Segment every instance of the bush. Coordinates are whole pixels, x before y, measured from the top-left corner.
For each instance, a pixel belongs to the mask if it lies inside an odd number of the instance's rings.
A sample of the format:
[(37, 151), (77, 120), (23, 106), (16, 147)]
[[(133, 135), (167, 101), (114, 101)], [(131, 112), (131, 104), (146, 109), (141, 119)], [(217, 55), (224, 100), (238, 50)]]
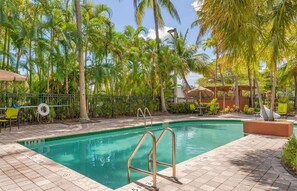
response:
[(185, 103), (177, 103), (169, 104), (168, 107), (168, 111), (171, 113), (179, 114), (180, 113), (185, 114), (189, 113), (193, 113), (194, 112), (190, 110), (190, 104), (194, 104), (193, 102), (189, 103), (187, 102)]
[(254, 112), (254, 108), (248, 107), (248, 105), (245, 105), (243, 111), (245, 114), (253, 114)]
[(219, 105), (216, 103), (217, 99), (213, 99), (208, 105), (208, 109), (209, 108), (208, 114), (213, 115), (214, 115), (218, 114), (219, 110)]
[(282, 160), (283, 164), (287, 166), (293, 173), (297, 174), (297, 140), (294, 134), (285, 145), (283, 149), (282, 156)]

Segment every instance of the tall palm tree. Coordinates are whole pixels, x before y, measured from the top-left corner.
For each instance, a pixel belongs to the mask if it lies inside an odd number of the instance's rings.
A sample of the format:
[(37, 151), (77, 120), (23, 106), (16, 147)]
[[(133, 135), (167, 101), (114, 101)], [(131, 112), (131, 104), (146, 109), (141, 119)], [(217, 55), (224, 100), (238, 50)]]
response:
[(80, 0), (75, 0), (75, 1), (76, 21), (78, 34), (79, 36), (77, 44), (78, 51), (79, 69), (79, 77), (80, 97), (80, 121), (83, 122), (88, 121), (89, 119), (87, 112), (86, 104), (85, 85), (85, 71), (84, 67), (85, 67), (83, 58), (83, 54), (82, 27), (82, 18), (81, 11)]
[[(260, 62), (262, 54), (257, 55), (257, 50), (260, 52), (268, 48), (270, 53), (270, 61), (266, 63), (270, 67), (273, 76), (272, 97), (270, 108), (270, 115), (268, 119), (262, 103), (261, 96), (259, 98), (260, 105), (264, 116), (264, 120), (269, 120), (273, 120), (274, 100), (275, 95), (276, 79), (277, 65), (282, 59), (281, 55), (287, 48), (286, 43), (289, 32), (293, 25), (294, 19), (297, 15), (296, 10), (297, 2), (293, 0), (277, 0), (269, 2), (265, 0), (224, 1), (218, 0), (204, 0), (201, 10), (198, 11), (198, 18), (196, 22), (201, 25), (200, 35), (206, 34), (207, 31), (211, 31), (211, 34), (220, 37), (221, 41), (220, 46), (223, 51), (229, 53), (234, 59), (240, 55), (244, 55), (246, 59), (246, 62), (252, 66), (255, 80), (257, 86), (256, 68), (255, 63)], [(257, 88), (258, 94), (260, 95), (259, 88)]]
[[(135, 12), (135, 18), (138, 25), (141, 25), (144, 14), (145, 9), (148, 8), (152, 8), (154, 17), (155, 32), (157, 44), (157, 51), (159, 55), (160, 47), (159, 40), (160, 42), (159, 33), (159, 28), (164, 26), (164, 21), (161, 12), (161, 7), (162, 7), (166, 8), (169, 13), (171, 17), (177, 19), (180, 23), (180, 19), (178, 13), (173, 4), (170, 0), (158, 0), (160, 1), (154, 0), (134, 0)], [(159, 74), (160, 90), (161, 104), (162, 112), (167, 112), (165, 101), (164, 90), (163, 86), (164, 86), (163, 82), (162, 73), (161, 69), (159, 69), (158, 74)], [(160, 65), (161, 60), (162, 59), (158, 58), (158, 65)]]

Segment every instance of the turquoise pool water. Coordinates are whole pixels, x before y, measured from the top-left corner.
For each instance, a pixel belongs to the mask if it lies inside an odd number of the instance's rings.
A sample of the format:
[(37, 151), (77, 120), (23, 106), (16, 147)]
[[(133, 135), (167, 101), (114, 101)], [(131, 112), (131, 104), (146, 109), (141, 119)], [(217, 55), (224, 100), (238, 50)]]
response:
[[(117, 131), (103, 132), (94, 134), (54, 139), (49, 139), (42, 143), (28, 144), (25, 146), (43, 155), (80, 173), (110, 188), (115, 189), (123, 186), (127, 184), (127, 161), (137, 144), (139, 140), (145, 131), (144, 127), (130, 129)], [(169, 127), (175, 131), (176, 137), (176, 145), (177, 163), (184, 161), (223, 145), (239, 138), (243, 137), (242, 124), (240, 121), (192, 121), (188, 122), (178, 122), (166, 124), (155, 125), (147, 129), (155, 134), (157, 139), (164, 128)], [(147, 170), (147, 155), (151, 147), (151, 140), (149, 136), (141, 147), (132, 162), (132, 166)], [(168, 132), (164, 137), (157, 149), (157, 160), (160, 161), (170, 163), (171, 159), (171, 138)], [(132, 171), (132, 181), (135, 181), (145, 176)], [(158, 167), (159, 171), (164, 167)], [(297, 131), (296, 125), (295, 132)]]

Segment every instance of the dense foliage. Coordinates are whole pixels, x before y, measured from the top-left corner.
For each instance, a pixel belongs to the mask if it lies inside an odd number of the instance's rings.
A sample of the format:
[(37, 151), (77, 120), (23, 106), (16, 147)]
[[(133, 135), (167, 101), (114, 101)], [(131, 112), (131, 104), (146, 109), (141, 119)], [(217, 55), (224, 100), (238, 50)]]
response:
[[(199, 36), (212, 34), (206, 45), (214, 48), (214, 52), (217, 58), (212, 63), (213, 73), (208, 76), (216, 83), (217, 79), (217, 73), (222, 84), (230, 82), (230, 77), (237, 87), (240, 80), (245, 81), (252, 87), (253, 83), (257, 88), (257, 93), (260, 94), (261, 90), (258, 81), (262, 81), (261, 87), (265, 86), (264, 82), (267, 78), (269, 82), (265, 88), (270, 88), (273, 99), (277, 90), (277, 84), (281, 88), (285, 89), (288, 84), (292, 89), (292, 80), (294, 84), (295, 96), (297, 91), (296, 60), (297, 41), (296, 36), (297, 32), (296, 28), (297, 20), (297, 0), (274, 0), (270, 1), (264, 0), (245, 0), (241, 1), (233, 0), (229, 1), (213, 0), (204, 0), (197, 12), (197, 20), (192, 24), (200, 26), (200, 31)], [(259, 106), (263, 111), (264, 120), (273, 120), (272, 111), (268, 117), (263, 108), (263, 103), (259, 95)], [(274, 98), (270, 103), (270, 110), (274, 110)], [(251, 87), (251, 96), (253, 91)], [(238, 106), (238, 100), (235, 105)]]
[[(110, 95), (127, 96), (144, 95), (154, 97), (160, 96), (160, 83), (158, 71), (162, 73), (165, 95), (172, 96), (171, 91), (175, 84), (175, 76), (185, 76), (190, 71), (199, 71), (199, 66), (206, 61), (206, 56), (197, 54), (197, 45), (186, 45), (186, 35), (178, 34), (175, 39), (168, 34), (167, 41), (160, 42), (160, 50), (157, 50), (156, 40), (143, 37), (147, 31), (142, 27), (134, 28), (128, 25), (123, 32), (115, 31), (114, 26), (110, 19), (112, 10), (105, 5), (101, 4), (94, 5), (89, 3), (81, 4), (83, 31), (83, 40), (79, 39), (76, 27), (73, 0), (57, 0), (53, 1), (37, 0), (32, 1), (26, 0), (3, 0), (0, 4), (1, 17), (0, 22), (0, 68), (28, 74), (28, 85), (20, 84), (18, 90), (20, 92), (56, 93), (75, 94), (79, 93), (78, 74), (78, 45), (82, 42), (86, 75), (86, 94), (93, 94), (102, 93)], [(0, 91), (13, 92), (11, 83), (6, 89), (3, 84)], [(173, 47), (178, 47), (180, 51), (175, 51)], [(159, 53), (160, 58), (156, 57)], [(158, 58), (160, 63), (156, 62)]]
[(282, 156), (282, 162), (293, 172), (297, 175), (297, 140), (295, 136), (293, 135), (286, 144), (283, 149)]

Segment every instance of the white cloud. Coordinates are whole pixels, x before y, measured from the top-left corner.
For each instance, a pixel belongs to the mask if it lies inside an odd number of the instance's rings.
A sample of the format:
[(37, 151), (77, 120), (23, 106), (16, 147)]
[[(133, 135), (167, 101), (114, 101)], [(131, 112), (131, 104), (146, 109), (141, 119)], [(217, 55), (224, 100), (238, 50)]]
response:
[[(173, 28), (174, 27), (168, 27), (166, 26), (161, 29), (159, 29), (159, 37), (162, 41), (163, 40), (169, 37), (168, 29), (169, 30)], [(150, 29), (149, 28), (148, 33), (147, 35), (140, 34), (139, 37), (141, 37), (145, 39), (154, 39), (156, 38), (155, 31), (154, 29)]]
[(196, 0), (196, 1), (192, 3), (192, 7), (193, 6), (195, 11), (199, 11), (201, 8), (203, 4), (203, 0)]

